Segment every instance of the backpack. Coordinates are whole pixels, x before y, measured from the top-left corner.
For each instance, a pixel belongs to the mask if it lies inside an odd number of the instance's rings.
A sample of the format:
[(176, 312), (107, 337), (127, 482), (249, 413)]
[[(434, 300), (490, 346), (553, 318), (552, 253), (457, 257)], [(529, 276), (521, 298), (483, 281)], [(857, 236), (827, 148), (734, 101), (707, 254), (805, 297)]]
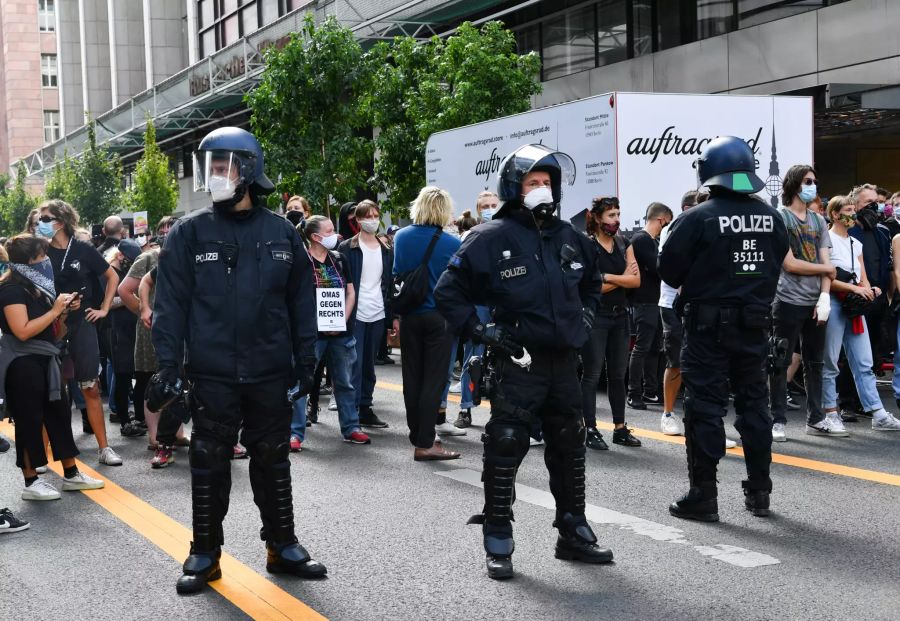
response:
[(428, 268), (428, 264), (436, 244), (443, 231), (439, 226), (436, 230), (430, 241), (421, 263), (415, 268), (393, 276), (390, 295), (391, 299), (390, 305), (392, 313), (399, 315), (406, 315), (420, 307), (425, 301), (430, 291), (430, 276)]

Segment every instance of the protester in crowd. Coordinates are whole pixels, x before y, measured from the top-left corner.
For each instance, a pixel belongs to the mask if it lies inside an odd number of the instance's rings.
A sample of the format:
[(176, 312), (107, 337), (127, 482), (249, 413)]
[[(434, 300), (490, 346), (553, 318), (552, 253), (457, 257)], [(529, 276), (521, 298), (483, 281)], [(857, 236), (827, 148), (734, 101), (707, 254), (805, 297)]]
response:
[(387, 325), (392, 334), (399, 330), (399, 320), (392, 316), (389, 305), (389, 296), (393, 258), (392, 250), (376, 234), (381, 223), (379, 206), (369, 199), (360, 202), (355, 208), (354, 217), (361, 228), (358, 234), (340, 244), (339, 249), (348, 266), (356, 302), (349, 319), (353, 326), (352, 334), (356, 344), (356, 359), (353, 365), (352, 384), (355, 389), (355, 405), (358, 412), (360, 426), (364, 427), (385, 428), (389, 426), (373, 412), (373, 394), (376, 380), (375, 358)]
[[(9, 259), (5, 247), (7, 240), (8, 239), (4, 237), (0, 239), (0, 279), (9, 271)], [(10, 444), (7, 439), (0, 433), (0, 454), (7, 452), (10, 448)], [(2, 413), (0, 413), (0, 419), (2, 419)], [(2, 512), (0, 512), (0, 516), (2, 516)]]
[(88, 307), (86, 311), (80, 309), (69, 314), (67, 321), (68, 330), (67, 349), (72, 366), (73, 378), (78, 384), (85, 402), (86, 416), (82, 423), (93, 432), (97, 440), (99, 462), (108, 465), (121, 465), (122, 460), (108, 444), (99, 385), (99, 345), (95, 323), (107, 316), (120, 278), (91, 244), (74, 238), (79, 219), (78, 213), (66, 202), (59, 200), (50, 200), (41, 204), (38, 226), (38, 235), (49, 240), (48, 255), (52, 264), (57, 291), (82, 294), (82, 304), (90, 304), (95, 297), (96, 279), (104, 278), (106, 282), (104, 294), (98, 308)]
[(285, 208), (285, 217), (295, 227), (300, 227), (301, 231), (305, 221), (313, 214), (308, 202), (303, 196), (295, 195), (289, 199)]
[(807, 208), (814, 213), (824, 218), (825, 216), (825, 206), (821, 198), (817, 195), (812, 201), (808, 203)]
[(842, 421), (837, 414), (827, 417), (822, 410), (821, 395), (822, 370), (825, 341), (825, 324), (830, 313), (831, 301), (830, 290), (834, 269), (831, 264), (831, 244), (825, 220), (807, 207), (817, 196), (817, 172), (809, 165), (793, 165), (783, 178), (782, 205), (778, 210), (787, 230), (790, 249), (784, 261), (773, 304), (774, 336), (786, 340), (786, 349), (783, 357), (775, 362), (769, 375), (773, 441), (782, 442), (786, 440), (787, 384), (787, 372), (796, 344), (800, 343), (807, 397), (807, 424), (806, 433), (816, 435), (844, 436)]
[[(476, 201), (477, 218), (481, 222), (490, 221), (499, 208), (499, 199), (496, 192), (485, 190), (478, 194)], [(464, 217), (466, 213), (472, 214), (468, 211), (463, 214)], [(464, 231), (460, 230), (461, 235)]]
[(434, 297), (434, 289), (450, 258), (460, 246), (459, 240), (442, 230), (452, 219), (453, 204), (449, 193), (437, 187), (427, 186), (421, 190), (410, 208), (413, 224), (397, 231), (394, 242), (393, 275), (407, 274), (424, 264), (429, 245), (433, 249), (427, 262), (428, 282), (427, 296), (422, 304), (404, 316), (400, 331), (403, 392), (410, 442), (415, 446), (414, 459), (418, 461), (452, 459), (460, 457), (458, 452), (446, 450), (434, 435), (442, 391), (445, 386), (453, 339), (442, 316), (437, 310)]
[(74, 441), (60, 363), (60, 342), (67, 335), (67, 317), (81, 307), (78, 293), (57, 293), (53, 279), (53, 270), (47, 255), (49, 245), (46, 239), (21, 233), (9, 240), (6, 247), (11, 268), (0, 280), (0, 330), (4, 334), (0, 338), (0, 398), (15, 422), (16, 466), (22, 469), (25, 485), (21, 498), (27, 500), (52, 500), (60, 498), (59, 491), (49, 483), (39, 478), (36, 468), (48, 465), (42, 430), (46, 429), (55, 460), (61, 461), (64, 469), (63, 491), (103, 488), (105, 483), (80, 473), (74, 459), (79, 453)]
[[(109, 316), (111, 364), (114, 372), (115, 382), (113, 386), (112, 400), (119, 414), (120, 432), (123, 437), (138, 437), (147, 434), (146, 422), (129, 419), (129, 404), (135, 370), (135, 349), (137, 318), (124, 304), (120, 296), (115, 295)], [(132, 264), (141, 255), (140, 248), (136, 242), (125, 239), (108, 249), (107, 260), (116, 271), (122, 282), (125, 278)]]
[(127, 230), (121, 218), (117, 216), (110, 216), (104, 220), (102, 231), (104, 236), (104, 240), (97, 250), (104, 254), (111, 248), (117, 246), (119, 242), (127, 236)]
[[(305, 232), (310, 243), (308, 252), (317, 292), (317, 310), (319, 306), (318, 299), (325, 289), (335, 293), (343, 291), (344, 299), (344, 329), (324, 329), (320, 323), (316, 345), (316, 361), (326, 360), (332, 382), (332, 388), (337, 407), (341, 434), (345, 442), (352, 444), (370, 444), (370, 437), (360, 429), (359, 413), (356, 407), (356, 392), (352, 380), (353, 367), (356, 360), (357, 347), (353, 334), (352, 314), (356, 303), (356, 292), (353, 282), (353, 274), (345, 258), (337, 251), (338, 239), (332, 221), (322, 215), (313, 215), (306, 221)], [(302, 443), (305, 435), (306, 420), (294, 418), (291, 425), (291, 444)]]
[(634, 409), (646, 409), (646, 405), (661, 405), (663, 401), (659, 393), (658, 379), (659, 359), (662, 333), (658, 305), (660, 294), (660, 280), (657, 269), (657, 258), (659, 251), (659, 237), (663, 229), (671, 223), (673, 216), (671, 209), (662, 203), (654, 202), (649, 205), (646, 211), (644, 228), (631, 237), (631, 248), (640, 272), (640, 286), (629, 291), (636, 337), (628, 365), (628, 405)]
[[(863, 409), (872, 416), (872, 429), (878, 431), (900, 431), (900, 421), (884, 409), (877, 390), (873, 366), (871, 345), (869, 340), (867, 321), (863, 316), (850, 317), (842, 305), (852, 293), (869, 302), (883, 295), (882, 289), (869, 283), (865, 261), (865, 242), (858, 241), (849, 230), (857, 220), (856, 203), (852, 197), (837, 196), (831, 199), (827, 208), (832, 224), (829, 232), (832, 246), (831, 262), (839, 270), (831, 286), (831, 309), (826, 327), (823, 381), (823, 405), (829, 421), (839, 421), (836, 388), (836, 380), (839, 374), (838, 359), (843, 345)], [(834, 428), (846, 432), (842, 424)]]
[(40, 209), (36, 208), (30, 211), (28, 216), (26, 220), (25, 227), (23, 232), (28, 233), (34, 235), (36, 234), (37, 225), (40, 215)]
[(350, 201), (341, 205), (338, 216), (338, 227), (337, 231), (342, 239), (349, 239), (357, 234), (360, 230), (359, 225), (355, 218), (354, 213), (356, 202)]
[(625, 375), (628, 358), (629, 333), (627, 315), (627, 290), (640, 287), (641, 277), (632, 246), (619, 232), (620, 222), (619, 202), (617, 197), (594, 198), (587, 220), (587, 234), (596, 245), (600, 256), (598, 261), (602, 275), (602, 296), (588, 341), (581, 350), (584, 369), (581, 382), (583, 414), (587, 433), (586, 447), (596, 450), (607, 450), (608, 446), (596, 426), (596, 396), (599, 379), (605, 363), (607, 371), (607, 392), (614, 424), (613, 442), (624, 446), (640, 447), (641, 443), (630, 431), (625, 422)]

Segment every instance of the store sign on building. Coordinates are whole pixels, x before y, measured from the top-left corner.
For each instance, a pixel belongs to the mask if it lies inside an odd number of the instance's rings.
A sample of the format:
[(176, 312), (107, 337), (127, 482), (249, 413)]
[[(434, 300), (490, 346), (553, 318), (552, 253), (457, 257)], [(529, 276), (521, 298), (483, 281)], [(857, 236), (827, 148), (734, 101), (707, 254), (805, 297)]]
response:
[[(222, 81), (228, 81), (243, 75), (246, 70), (245, 61), (243, 55), (234, 55), (224, 64), (213, 60), (214, 70), (216, 74), (223, 74)], [(196, 96), (202, 94), (210, 90), (212, 86), (211, 81), (211, 76), (205, 64), (203, 68), (191, 73), (190, 82), (190, 96)]]

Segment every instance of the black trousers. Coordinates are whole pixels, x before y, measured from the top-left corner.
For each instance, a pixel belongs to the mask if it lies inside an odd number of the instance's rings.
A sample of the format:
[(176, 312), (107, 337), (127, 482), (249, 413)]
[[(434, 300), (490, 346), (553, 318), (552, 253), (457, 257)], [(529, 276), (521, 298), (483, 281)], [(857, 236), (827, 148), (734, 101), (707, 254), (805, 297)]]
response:
[[(145, 421), (145, 411), (144, 406), (146, 389), (149, 382), (153, 375), (151, 372), (137, 371), (134, 374), (135, 381), (133, 391), (133, 399), (135, 416), (135, 420), (141, 422)], [(127, 407), (125, 411), (127, 412)]]
[[(822, 406), (822, 376), (825, 341), (825, 326), (819, 326), (813, 317), (814, 305), (804, 306), (790, 304), (776, 300), (773, 306), (774, 332), (776, 337), (788, 339), (787, 351), (793, 353), (799, 338), (804, 374), (804, 379), (807, 395), (807, 424), (813, 425), (823, 420), (825, 416)], [(774, 423), (786, 423), (787, 399), (787, 368), (791, 362), (789, 358), (769, 376), (769, 384), (771, 395), (771, 412)]]
[(584, 423), (586, 427), (596, 427), (596, 403), (598, 382), (605, 363), (607, 371), (607, 392), (614, 424), (625, 423), (625, 374), (628, 358), (628, 348), (629, 334), (626, 314), (617, 316), (597, 315), (588, 342), (580, 349), (584, 367), (579, 392)]
[(436, 311), (418, 315), (408, 315), (403, 318), (400, 334), (402, 355), (401, 360), (402, 365), (403, 393), (410, 441), (416, 448), (429, 448), (433, 446), (435, 437), (435, 427), (444, 387), (447, 380), (447, 369), (453, 345), (453, 338), (442, 315)]
[(491, 402), (491, 415), (483, 436), (484, 448), (485, 519), (487, 523), (506, 526), (512, 518), (515, 473), (529, 449), (529, 436), (535, 423), (539, 425), (546, 443), (544, 456), (550, 479), (550, 489), (556, 502), (557, 516), (567, 512), (577, 516), (583, 515), (585, 507), (585, 429), (582, 417), (577, 353), (574, 349), (553, 351), (530, 351), (532, 362), (529, 369), (524, 369), (507, 360), (499, 364), (497, 386)]
[(660, 320), (659, 305), (655, 304), (636, 304), (633, 308), (633, 314), (636, 331), (635, 343), (631, 353), (628, 368), (629, 380), (628, 392), (631, 397), (637, 400), (641, 400), (643, 394), (657, 396), (659, 392), (659, 357), (661, 348), (662, 330)]
[(79, 454), (73, 438), (71, 426), (71, 412), (65, 386), (62, 387), (62, 398), (58, 401), (48, 401), (49, 389), (47, 382), (48, 364), (55, 364), (49, 356), (27, 355), (15, 359), (9, 365), (5, 380), (8, 410), (15, 423), (16, 466), (24, 468), (26, 454), (32, 468), (47, 465), (47, 459), (41, 428), (46, 427), (55, 460), (74, 457)]
[(290, 497), (289, 444), (292, 409), (287, 397), (290, 380), (284, 378), (255, 384), (240, 384), (201, 379), (193, 380), (190, 399), (193, 424), (191, 444), (192, 504), (194, 519), (194, 541), (204, 550), (223, 543), (222, 522), (228, 510), (231, 485), (230, 467), (233, 448), (239, 437), (250, 455), (249, 476), (255, 502), (259, 509), (263, 524), (263, 538), (274, 536), (277, 542), (293, 539), (293, 507)]
[(766, 364), (768, 333), (765, 329), (718, 323), (705, 329), (696, 329), (687, 318), (681, 360), (681, 374), (686, 390), (684, 419), (689, 476), (692, 485), (715, 481), (717, 464), (725, 452), (724, 418), (727, 412), (729, 382), (735, 396), (736, 428), (741, 436), (750, 486), (755, 489), (770, 489), (771, 439), (772, 420), (768, 407)]

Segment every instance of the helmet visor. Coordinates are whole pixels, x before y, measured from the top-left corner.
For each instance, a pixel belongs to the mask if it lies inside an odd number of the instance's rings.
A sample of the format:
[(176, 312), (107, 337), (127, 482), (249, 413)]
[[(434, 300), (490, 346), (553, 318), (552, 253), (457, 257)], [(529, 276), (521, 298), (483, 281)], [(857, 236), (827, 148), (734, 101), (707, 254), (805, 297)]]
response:
[(556, 164), (559, 168), (561, 173), (561, 183), (570, 186), (574, 184), (576, 173), (575, 164), (571, 157), (564, 153), (557, 151), (553, 151), (542, 145), (525, 145), (519, 149), (511, 156), (507, 165), (506, 178), (511, 179), (521, 180), (536, 167)]
[(202, 151), (194, 153), (194, 192), (206, 192), (234, 190), (242, 183), (242, 161), (234, 151)]

